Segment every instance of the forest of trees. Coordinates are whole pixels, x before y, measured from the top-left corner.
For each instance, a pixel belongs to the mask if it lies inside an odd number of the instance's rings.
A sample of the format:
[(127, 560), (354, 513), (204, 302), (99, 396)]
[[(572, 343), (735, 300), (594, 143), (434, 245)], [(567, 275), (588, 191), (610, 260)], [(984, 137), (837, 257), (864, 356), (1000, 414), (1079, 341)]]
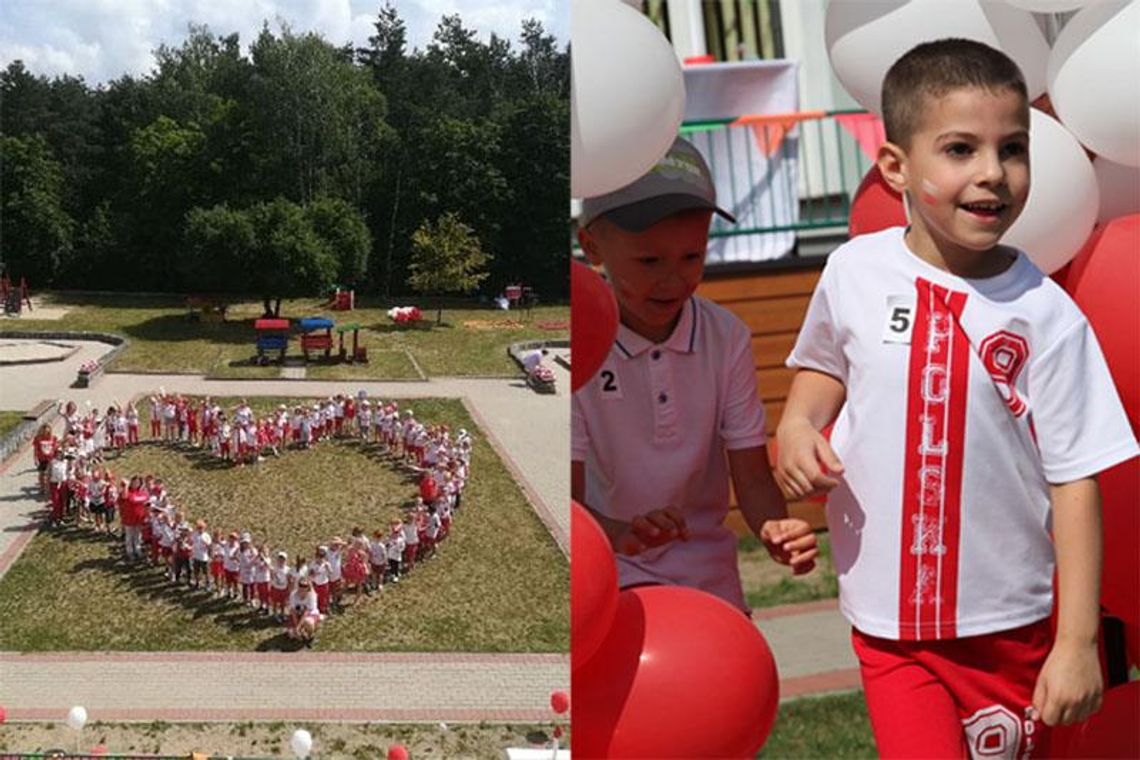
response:
[(266, 24), (245, 55), (237, 35), (221, 36), (194, 25), (181, 47), (159, 47), (151, 73), (90, 88), (81, 78), (36, 76), (15, 60), (0, 75), (0, 259), (10, 274), (38, 288), (255, 294), (287, 297), (320, 293), (336, 282), (392, 299), (407, 292), (414, 232), (447, 216), (467, 226), (491, 259), (483, 291), (495, 293), (507, 282), (524, 281), (549, 298), (568, 297), (569, 117), (569, 54), (536, 20), (524, 21), (517, 46), (494, 35), (485, 43), (456, 16), (444, 16), (426, 50), (408, 50), (405, 26), (393, 6), (381, 7), (366, 47), (336, 47), (315, 34), (296, 34), (284, 26), (275, 33)]

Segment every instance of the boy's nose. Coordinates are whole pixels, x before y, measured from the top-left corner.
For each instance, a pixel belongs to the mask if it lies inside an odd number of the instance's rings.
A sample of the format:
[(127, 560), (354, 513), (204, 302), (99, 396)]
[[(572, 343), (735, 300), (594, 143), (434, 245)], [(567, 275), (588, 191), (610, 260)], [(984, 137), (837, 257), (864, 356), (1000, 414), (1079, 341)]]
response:
[(982, 153), (980, 157), (976, 179), (977, 184), (991, 185), (1000, 183), (1004, 179), (1005, 173), (1005, 169), (999, 157), (996, 153), (987, 151)]

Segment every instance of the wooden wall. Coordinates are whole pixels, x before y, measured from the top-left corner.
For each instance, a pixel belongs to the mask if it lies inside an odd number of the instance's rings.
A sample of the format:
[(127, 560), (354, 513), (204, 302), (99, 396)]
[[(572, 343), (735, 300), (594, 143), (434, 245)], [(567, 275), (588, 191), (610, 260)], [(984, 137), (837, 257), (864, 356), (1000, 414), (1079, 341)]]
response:
[[(817, 259), (800, 259), (794, 264), (735, 273), (709, 272), (698, 290), (699, 294), (728, 308), (748, 325), (752, 333), (752, 344), (759, 392), (766, 409), (768, 432), (773, 435), (780, 418), (794, 372), (783, 364), (793, 346), (824, 262), (823, 256)], [(816, 529), (826, 529), (822, 502), (807, 501), (789, 504), (789, 514), (808, 520)], [(739, 533), (749, 530), (734, 505), (728, 523)]]

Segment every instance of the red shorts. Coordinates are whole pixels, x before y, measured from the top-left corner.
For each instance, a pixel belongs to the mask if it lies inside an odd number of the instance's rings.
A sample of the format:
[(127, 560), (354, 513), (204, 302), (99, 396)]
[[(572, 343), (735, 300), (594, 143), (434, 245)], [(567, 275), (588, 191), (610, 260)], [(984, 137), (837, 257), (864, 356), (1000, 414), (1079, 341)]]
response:
[(323, 614), (327, 614), (329, 597), (329, 584), (315, 584), (314, 582), (313, 587), (317, 597), (319, 611)]
[(329, 585), (329, 589), (330, 593), (334, 596), (340, 593), (342, 588), (342, 580), (336, 580), (334, 581), (330, 581)]
[(270, 600), (270, 587), (268, 582), (257, 582), (255, 585), (257, 598), (264, 604), (268, 604)]
[(224, 577), (224, 567), (222, 561), (211, 561), (210, 568), (211, 576), (217, 579)]
[(1037, 677), (1053, 643), (1049, 619), (1019, 628), (991, 634), (944, 641), (902, 642), (872, 637), (853, 629), (853, 647), (859, 660), (868, 710), (879, 753), (882, 758), (925, 757), (989, 757), (996, 758), (1048, 757), (1049, 727), (1027, 717)]
[(225, 579), (229, 585), (237, 584), (239, 579), (239, 570), (224, 570)]
[(288, 588), (284, 588), (280, 589), (271, 587), (269, 591), (269, 597), (271, 605), (276, 606), (282, 606), (286, 603), (288, 596)]
[(173, 556), (173, 547), (163, 546), (160, 545), (160, 553), (162, 557), (167, 558)]

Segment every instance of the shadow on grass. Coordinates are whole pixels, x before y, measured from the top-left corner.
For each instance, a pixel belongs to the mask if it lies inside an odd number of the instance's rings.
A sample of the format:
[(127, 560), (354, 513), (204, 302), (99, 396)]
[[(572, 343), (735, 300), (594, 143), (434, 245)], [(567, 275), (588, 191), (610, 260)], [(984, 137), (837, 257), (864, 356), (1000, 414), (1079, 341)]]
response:
[(274, 635), (257, 646), (260, 652), (262, 647), (290, 651), (295, 650), (277, 645), (278, 638), (290, 641), (281, 631), (281, 624), (271, 616), (260, 613), (234, 599), (219, 597), (214, 593), (182, 583), (176, 584), (167, 578), (165, 569), (142, 561), (128, 561), (122, 553), (122, 546), (117, 536), (113, 541), (105, 534), (98, 534), (88, 529), (68, 526), (52, 533), (55, 538), (66, 542), (107, 546), (111, 553), (107, 556), (80, 561), (70, 568), (70, 574), (95, 571), (112, 576), (118, 585), (126, 588), (149, 601), (163, 601), (190, 611), (194, 620), (207, 618), (231, 631), (275, 631)]
[(254, 318), (215, 323), (205, 322), (193, 322), (184, 314), (166, 314), (131, 324), (122, 325), (116, 329), (129, 337), (144, 341), (167, 342), (206, 340), (216, 344), (248, 345), (253, 350), (256, 333), (253, 327)]

